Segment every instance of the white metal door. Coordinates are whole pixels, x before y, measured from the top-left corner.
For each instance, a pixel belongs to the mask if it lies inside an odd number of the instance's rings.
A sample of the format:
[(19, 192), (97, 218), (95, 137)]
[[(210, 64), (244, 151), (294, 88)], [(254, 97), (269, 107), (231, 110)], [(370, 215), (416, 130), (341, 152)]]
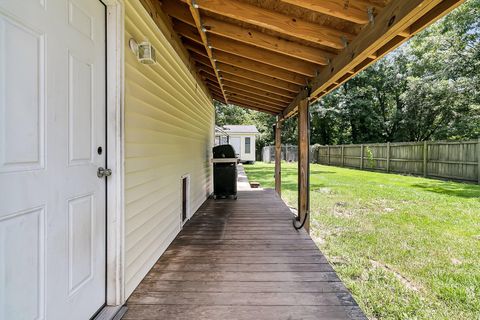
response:
[(105, 303), (106, 207), (106, 181), (96, 176), (97, 168), (105, 166), (106, 145), (105, 120), (105, 6), (98, 0), (0, 0), (0, 315), (0, 319), (88, 319)]

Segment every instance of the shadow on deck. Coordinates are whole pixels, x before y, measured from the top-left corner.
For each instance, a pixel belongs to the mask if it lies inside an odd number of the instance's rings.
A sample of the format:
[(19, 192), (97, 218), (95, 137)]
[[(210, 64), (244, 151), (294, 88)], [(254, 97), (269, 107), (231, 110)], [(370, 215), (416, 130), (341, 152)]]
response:
[(325, 258), (305, 231), (298, 232), (293, 229), (289, 209), (273, 190), (239, 192), (238, 200), (207, 200), (188, 223), (127, 301), (128, 310), (123, 319), (311, 319), (366, 319), (348, 291)]

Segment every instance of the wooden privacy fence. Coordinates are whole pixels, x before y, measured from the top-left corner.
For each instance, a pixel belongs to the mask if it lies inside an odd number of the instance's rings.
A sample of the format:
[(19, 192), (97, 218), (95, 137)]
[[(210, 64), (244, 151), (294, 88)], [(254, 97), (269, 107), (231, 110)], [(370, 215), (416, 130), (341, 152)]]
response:
[[(317, 145), (311, 147), (311, 161), (317, 163), (337, 166), (379, 171), (418, 175), (429, 177), (453, 179), (480, 183), (480, 139), (467, 141), (436, 141), (363, 144), (324, 146)], [(262, 153), (262, 161), (271, 162), (274, 158), (273, 147), (265, 147)], [(292, 146), (282, 149), (282, 160), (297, 161), (293, 156), (286, 156), (297, 151)]]

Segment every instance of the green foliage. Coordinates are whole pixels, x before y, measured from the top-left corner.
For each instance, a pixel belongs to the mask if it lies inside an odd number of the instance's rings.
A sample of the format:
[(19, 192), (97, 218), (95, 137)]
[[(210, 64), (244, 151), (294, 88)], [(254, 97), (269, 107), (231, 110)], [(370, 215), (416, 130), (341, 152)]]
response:
[[(480, 319), (480, 256), (478, 252), (480, 241), (480, 186), (471, 184), (459, 183), (406, 176), (325, 166), (314, 164), (311, 168), (311, 234), (315, 241), (354, 296), (356, 300), (370, 319)], [(282, 198), (294, 208), (297, 202), (297, 164), (282, 163)], [(254, 165), (246, 165), (245, 169), (250, 180), (259, 181), (264, 188), (274, 188), (274, 165), (258, 162)]]
[[(467, 0), (464, 4), (442, 19), (414, 37), (410, 41), (359, 74), (315, 104), (311, 106), (311, 144), (334, 144), (459, 139), (473, 139), (480, 136), (480, 0)], [(273, 116), (232, 106), (217, 104), (217, 124), (255, 124), (261, 133), (257, 143), (257, 152), (265, 145), (272, 145), (274, 141), (272, 125), (276, 122)], [(296, 119), (292, 118), (285, 122), (282, 128), (282, 143), (297, 144)]]
[(373, 153), (370, 147), (368, 146), (366, 146), (364, 151), (366, 155), (367, 165), (368, 168), (374, 168), (375, 166), (375, 162)]
[(388, 56), (365, 70), (323, 99), (313, 109), (312, 122), (314, 126), (312, 140), (319, 143), (328, 144), (403, 141), (411, 141), (477, 138), (480, 134), (480, 55), (480, 0), (470, 0), (440, 21), (425, 30)]

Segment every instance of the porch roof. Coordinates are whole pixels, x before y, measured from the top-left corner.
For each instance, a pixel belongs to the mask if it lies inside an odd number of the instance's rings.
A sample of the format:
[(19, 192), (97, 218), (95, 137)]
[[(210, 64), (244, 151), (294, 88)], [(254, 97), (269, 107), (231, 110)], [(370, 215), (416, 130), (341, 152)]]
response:
[(170, 17), (175, 31), (181, 38), (183, 43), (208, 89), (213, 99), (280, 116), (281, 119), (294, 115), (297, 111), (299, 101), (306, 98), (313, 101), (328, 93), (375, 61), (460, 4), (462, 0), (332, 0), (325, 1), (305, 0), (246, 0), (236, 1), (214, 0), (142, 0), (154, 5), (161, 3), (161, 10)]

